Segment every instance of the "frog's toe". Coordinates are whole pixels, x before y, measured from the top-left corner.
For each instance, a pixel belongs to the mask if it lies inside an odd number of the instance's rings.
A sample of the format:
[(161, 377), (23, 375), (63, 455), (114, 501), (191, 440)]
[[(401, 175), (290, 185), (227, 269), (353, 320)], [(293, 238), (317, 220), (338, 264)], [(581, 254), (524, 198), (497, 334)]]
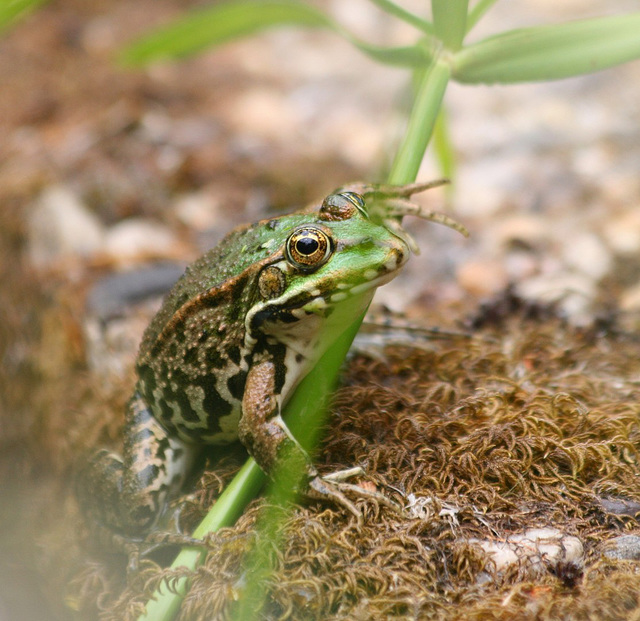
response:
[(314, 476), (309, 481), (307, 493), (311, 498), (330, 501), (339, 506), (344, 508), (357, 518), (358, 524), (362, 524), (363, 518), (361, 511), (342, 493), (339, 488), (342, 484), (336, 483), (319, 476)]
[(364, 475), (364, 470), (360, 466), (356, 466), (351, 468), (342, 470), (322, 476), (325, 481), (336, 483), (343, 482), (355, 476), (360, 476)]
[(403, 510), (401, 506), (380, 492), (374, 489), (369, 489), (360, 485), (341, 482), (335, 484), (337, 489), (343, 494), (347, 493), (351, 495), (373, 501), (377, 504), (388, 508), (399, 514), (403, 514)]
[(328, 500), (346, 509), (357, 518), (359, 524), (363, 522), (362, 512), (347, 496), (373, 501), (377, 505), (385, 506), (397, 513), (402, 514), (402, 507), (380, 492), (359, 485), (344, 482), (345, 478), (362, 474), (361, 469), (354, 468), (322, 476), (315, 476), (309, 480), (309, 496), (315, 499)]
[(361, 467), (357, 466), (352, 468), (342, 470), (322, 476), (322, 480), (335, 486), (337, 490), (350, 495), (375, 501), (377, 503), (387, 507), (399, 513), (402, 513), (402, 507), (388, 498), (383, 494), (374, 489), (356, 484), (347, 483), (346, 481), (351, 478), (364, 475), (364, 471)]

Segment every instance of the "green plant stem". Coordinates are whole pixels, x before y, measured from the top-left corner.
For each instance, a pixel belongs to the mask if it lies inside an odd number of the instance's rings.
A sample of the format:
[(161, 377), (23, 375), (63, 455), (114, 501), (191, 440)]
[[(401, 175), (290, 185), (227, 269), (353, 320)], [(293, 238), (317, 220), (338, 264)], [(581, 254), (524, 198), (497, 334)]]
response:
[[(214, 507), (205, 517), (195, 530), (192, 536), (198, 539), (202, 539), (208, 534), (216, 531), (223, 527), (231, 526), (241, 514), (248, 503), (256, 496), (263, 485), (266, 477), (254, 460), (250, 458), (219, 497)], [(178, 611), (188, 588), (187, 580), (182, 578), (172, 585), (172, 590), (158, 588), (146, 606), (146, 612), (139, 617), (139, 621), (169, 621), (174, 618)], [(188, 547), (181, 551), (171, 566), (171, 570), (183, 567), (194, 569), (201, 563), (204, 558), (206, 551), (200, 548)]]
[(451, 73), (449, 65), (441, 59), (437, 59), (426, 72), (418, 88), (404, 137), (392, 166), (389, 174), (388, 183), (398, 185), (415, 181), (427, 147), (432, 134)]

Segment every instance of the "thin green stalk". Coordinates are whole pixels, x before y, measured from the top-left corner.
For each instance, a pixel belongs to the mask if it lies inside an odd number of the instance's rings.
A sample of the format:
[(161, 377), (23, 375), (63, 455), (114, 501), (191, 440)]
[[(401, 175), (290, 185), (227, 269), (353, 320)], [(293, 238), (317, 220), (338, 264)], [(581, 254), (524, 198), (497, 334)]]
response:
[[(438, 162), (439, 163), (442, 176), (449, 179), (455, 179), (456, 160), (454, 148), (450, 138), (448, 116), (446, 113), (446, 108), (442, 107), (436, 121), (433, 136), (433, 149)], [(449, 184), (445, 189), (449, 196), (453, 186)]]
[(449, 65), (438, 58), (426, 72), (418, 89), (403, 141), (400, 146), (389, 175), (388, 183), (398, 185), (415, 181), (428, 144), (433, 132), (436, 121), (451, 73)]
[[(207, 534), (215, 532), (221, 528), (233, 525), (248, 503), (256, 496), (267, 478), (251, 457), (245, 464), (220, 496), (214, 506), (195, 530), (192, 536), (197, 539), (203, 539)], [(188, 588), (187, 580), (183, 578), (172, 584), (172, 592), (166, 588), (159, 587), (146, 605), (146, 612), (140, 616), (138, 621), (169, 621), (174, 618), (180, 607)], [(171, 565), (171, 569), (183, 567), (193, 570), (202, 562), (206, 553), (204, 549), (191, 547), (186, 547), (179, 554)]]

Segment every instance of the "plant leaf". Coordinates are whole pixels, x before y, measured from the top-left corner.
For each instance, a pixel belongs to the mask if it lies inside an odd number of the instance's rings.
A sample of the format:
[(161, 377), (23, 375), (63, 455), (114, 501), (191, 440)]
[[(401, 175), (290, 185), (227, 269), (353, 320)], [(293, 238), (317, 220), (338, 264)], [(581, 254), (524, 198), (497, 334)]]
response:
[(559, 79), (593, 72), (640, 57), (640, 13), (569, 22), (562, 24), (519, 29), (496, 35), (464, 48), (455, 54), (453, 61), (453, 78), (460, 83), (510, 83)]
[(371, 2), (379, 7), (386, 12), (412, 25), (427, 34), (433, 34), (434, 31), (432, 23), (416, 15), (397, 5), (389, 0), (371, 0)]
[(0, 33), (8, 28), (16, 21), (41, 4), (42, 4), (47, 0), (6, 0), (0, 3)]
[(466, 30), (466, 24), (468, 8), (468, 0), (431, 0), (434, 29), (435, 34), (442, 42), (446, 49), (454, 51), (459, 50), (462, 44)]
[(466, 29), (467, 33), (471, 30), (484, 15), (498, 0), (478, 0), (478, 1), (473, 8), (469, 10), (466, 22)]
[(364, 53), (382, 63), (403, 66), (416, 66), (428, 64), (427, 47), (423, 45), (397, 48), (383, 48), (361, 41), (329, 17), (311, 6), (291, 0), (236, 0), (192, 11), (182, 18), (140, 39), (124, 50), (120, 60), (127, 65), (142, 65), (156, 60), (184, 57), (198, 52), (206, 48), (220, 45), (270, 27), (283, 26), (298, 26), (330, 29), (348, 40)]

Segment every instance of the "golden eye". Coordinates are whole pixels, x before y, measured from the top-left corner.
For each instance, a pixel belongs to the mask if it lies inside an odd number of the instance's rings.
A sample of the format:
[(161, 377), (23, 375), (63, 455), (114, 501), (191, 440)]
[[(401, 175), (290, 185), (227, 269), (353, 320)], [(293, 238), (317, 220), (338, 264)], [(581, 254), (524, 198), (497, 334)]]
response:
[(296, 267), (305, 271), (311, 271), (320, 267), (329, 257), (333, 250), (332, 241), (328, 234), (318, 228), (310, 226), (304, 226), (295, 230), (288, 239), (286, 245), (286, 259)]

